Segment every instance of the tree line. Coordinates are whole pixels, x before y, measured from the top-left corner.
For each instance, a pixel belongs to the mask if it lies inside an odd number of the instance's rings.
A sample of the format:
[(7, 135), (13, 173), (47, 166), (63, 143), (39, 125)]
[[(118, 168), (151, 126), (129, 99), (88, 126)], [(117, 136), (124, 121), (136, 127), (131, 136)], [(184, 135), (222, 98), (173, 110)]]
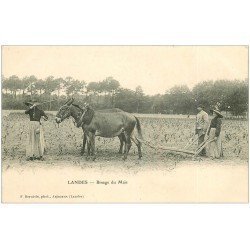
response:
[(191, 115), (197, 112), (196, 108), (199, 103), (203, 104), (207, 110), (216, 103), (220, 103), (221, 110), (229, 113), (235, 116), (240, 116), (245, 115), (248, 109), (248, 79), (242, 80), (227, 80), (205, 81), (198, 83), (191, 89), (186, 85), (177, 85), (167, 90), (165, 94), (151, 95), (146, 95), (140, 85), (133, 90), (122, 87), (118, 81), (112, 77), (106, 77), (103, 81), (86, 83), (85, 81), (75, 79), (71, 77), (61, 78), (56, 78), (50, 75), (44, 79), (39, 79), (33, 75), (22, 78), (14, 75), (9, 77), (2, 77), (2, 109), (25, 109), (24, 102), (31, 99), (35, 99), (40, 102), (47, 101), (54, 101), (44, 105), (44, 110), (57, 110), (68, 98), (73, 97), (80, 104), (87, 102), (97, 109), (102, 109), (116, 107), (129, 112), (146, 113), (179, 114)]

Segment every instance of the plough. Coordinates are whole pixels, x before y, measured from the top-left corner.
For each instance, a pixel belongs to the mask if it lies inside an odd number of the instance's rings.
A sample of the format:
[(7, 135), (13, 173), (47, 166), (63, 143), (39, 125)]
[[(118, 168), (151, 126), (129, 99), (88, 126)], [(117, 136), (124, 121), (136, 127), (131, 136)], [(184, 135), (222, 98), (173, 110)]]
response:
[(150, 142), (137, 138), (140, 142), (154, 149), (158, 149), (163, 150), (177, 152), (189, 154), (196, 156), (210, 143), (216, 139), (208, 139), (210, 138), (205, 139), (203, 143), (201, 143), (195, 151), (189, 150), (187, 149), (189, 148), (196, 142), (197, 142), (199, 137), (195, 138), (195, 136), (188, 141), (188, 142), (183, 149), (179, 149), (174, 147), (172, 147), (156, 146), (151, 144)]

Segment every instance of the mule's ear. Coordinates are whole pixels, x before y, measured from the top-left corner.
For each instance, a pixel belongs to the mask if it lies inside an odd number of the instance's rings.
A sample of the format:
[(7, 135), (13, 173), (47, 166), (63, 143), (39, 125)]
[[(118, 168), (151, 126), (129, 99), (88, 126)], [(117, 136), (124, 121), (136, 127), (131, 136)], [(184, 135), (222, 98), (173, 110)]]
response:
[(72, 99), (66, 104), (69, 106), (74, 102), (74, 98), (70, 98)]

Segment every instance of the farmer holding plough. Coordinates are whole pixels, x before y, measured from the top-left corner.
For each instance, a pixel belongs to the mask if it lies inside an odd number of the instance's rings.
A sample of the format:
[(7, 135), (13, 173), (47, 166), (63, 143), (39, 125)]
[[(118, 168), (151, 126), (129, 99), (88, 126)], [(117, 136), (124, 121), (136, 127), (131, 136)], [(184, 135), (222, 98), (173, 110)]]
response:
[[(202, 144), (204, 143), (205, 137), (209, 124), (209, 119), (208, 115), (204, 110), (204, 106), (201, 104), (199, 104), (197, 108), (197, 109), (199, 112), (196, 117), (195, 135), (198, 134), (198, 147)], [(206, 151), (205, 147), (204, 147), (199, 154), (200, 156), (204, 156), (206, 155)]]
[(222, 122), (221, 118), (223, 118), (223, 116), (220, 111), (218, 106), (215, 106), (215, 108), (211, 110), (213, 113), (213, 118), (208, 129), (208, 141), (212, 141), (207, 144), (207, 156), (208, 156), (213, 159), (222, 157), (223, 156), (223, 152), (221, 138), (221, 128)]

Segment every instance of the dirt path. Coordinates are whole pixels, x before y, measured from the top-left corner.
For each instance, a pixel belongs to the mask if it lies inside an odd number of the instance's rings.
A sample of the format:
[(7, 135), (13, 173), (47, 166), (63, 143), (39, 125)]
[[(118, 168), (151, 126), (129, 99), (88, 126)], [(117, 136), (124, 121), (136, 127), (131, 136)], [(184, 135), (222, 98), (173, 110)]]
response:
[(13, 161), (3, 161), (2, 183), (3, 187), (2, 192), (2, 198), (3, 202), (39, 203), (44, 202), (73, 203), (96, 202), (248, 202), (248, 163), (245, 161), (225, 161), (220, 160), (216, 161), (209, 160), (199, 161), (184, 161), (176, 163), (167, 163), (157, 162), (153, 164), (146, 162), (124, 162), (120, 161), (114, 162), (103, 161), (91, 162), (81, 161), (77, 162), (71, 161), (41, 162), (21, 162), (13, 159)]

